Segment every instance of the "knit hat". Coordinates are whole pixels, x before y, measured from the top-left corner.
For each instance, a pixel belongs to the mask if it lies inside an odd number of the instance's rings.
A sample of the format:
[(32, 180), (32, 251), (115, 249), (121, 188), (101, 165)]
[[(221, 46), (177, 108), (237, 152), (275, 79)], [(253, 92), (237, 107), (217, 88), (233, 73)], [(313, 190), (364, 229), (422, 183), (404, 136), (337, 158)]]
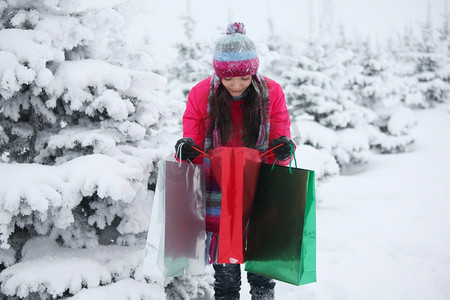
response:
[(246, 33), (244, 24), (236, 22), (228, 25), (226, 35), (219, 40), (216, 46), (213, 58), (213, 64), (216, 74), (220, 79), (224, 77), (236, 77), (250, 75), (256, 75), (259, 64), (259, 59), (253, 42), (244, 34)]

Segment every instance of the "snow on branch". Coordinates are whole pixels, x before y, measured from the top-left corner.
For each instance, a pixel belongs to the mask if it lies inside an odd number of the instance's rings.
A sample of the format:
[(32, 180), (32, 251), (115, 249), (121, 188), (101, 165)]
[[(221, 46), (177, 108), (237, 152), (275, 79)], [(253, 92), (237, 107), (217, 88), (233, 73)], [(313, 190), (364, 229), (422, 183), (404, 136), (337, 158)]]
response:
[[(75, 294), (85, 288), (90, 289), (80, 293), (79, 297), (90, 295), (95, 299), (100, 299), (94, 295), (101, 295), (103, 290), (115, 290), (123, 286), (122, 293), (129, 293), (128, 288), (136, 286), (135, 294), (144, 294), (151, 293), (155, 295), (163, 295), (163, 290), (155, 286), (146, 285), (142, 274), (139, 270), (145, 249), (144, 245), (132, 246), (99, 246), (94, 249), (71, 249), (58, 246), (51, 238), (39, 237), (28, 241), (23, 248), (23, 258), (21, 262), (14, 265), (5, 270), (0, 274), (1, 292), (8, 296), (26, 297), (31, 296), (38, 296), (42, 299), (49, 295), (53, 297), (59, 297), (66, 293)], [(108, 285), (113, 282), (119, 282), (114, 285)], [(109, 287), (98, 288), (107, 284)]]
[(35, 164), (0, 164), (0, 206), (1, 215), (0, 222), (0, 236), (1, 248), (9, 248), (8, 239), (16, 224), (23, 225), (44, 222), (64, 230), (74, 222), (73, 209), (82, 201), (83, 197), (95, 195), (102, 198), (118, 202), (129, 203), (134, 200), (138, 191), (147, 184), (144, 169), (138, 164), (124, 163), (105, 155), (95, 154), (77, 158), (58, 166), (47, 166)]
[(50, 35), (44, 31), (38, 30), (10, 29), (0, 30), (0, 49), (13, 53), (20, 62), (25, 62), (30, 68), (38, 70), (43, 69), (48, 61), (62, 61), (64, 58), (63, 52), (52, 47), (51, 43), (52, 39)]
[(80, 110), (84, 102), (92, 101), (94, 96), (88, 88), (91, 87), (97, 89), (96, 94), (101, 95), (109, 86), (121, 91), (124, 91), (130, 87), (131, 83), (131, 78), (121, 67), (115, 66), (105, 62), (91, 59), (76, 61), (67, 61), (61, 64), (55, 74), (54, 79), (47, 88), (52, 97), (53, 101), (48, 102), (51, 108), (56, 100), (64, 94), (64, 96), (70, 104), (72, 110)]
[(113, 294), (116, 299), (143, 299), (154, 300), (165, 299), (166, 295), (161, 287), (155, 285), (151, 285), (145, 282), (139, 281), (132, 279), (123, 279), (123, 280), (110, 284), (106, 286), (101, 286), (96, 288), (86, 289), (82, 290), (71, 298), (72, 300), (93, 299), (109, 299)]
[(317, 173), (322, 174), (336, 174), (336, 162), (340, 166), (367, 162), (369, 155), (370, 146), (368, 137), (363, 131), (349, 128), (335, 131), (320, 124), (314, 121), (301, 120), (303, 121), (296, 121), (297, 125), (300, 130), (300, 134), (303, 143), (310, 145), (316, 148), (325, 150), (334, 157), (335, 163), (330, 163), (329, 157), (317, 154), (313, 157), (320, 157), (323, 161), (322, 168), (326, 167), (326, 169)]

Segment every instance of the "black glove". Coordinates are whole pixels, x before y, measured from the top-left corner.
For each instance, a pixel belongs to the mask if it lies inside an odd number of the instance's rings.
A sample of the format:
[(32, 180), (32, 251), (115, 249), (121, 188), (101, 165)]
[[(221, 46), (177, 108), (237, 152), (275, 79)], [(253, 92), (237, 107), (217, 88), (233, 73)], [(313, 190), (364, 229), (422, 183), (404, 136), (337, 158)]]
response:
[(200, 153), (191, 146), (193, 146), (197, 148), (199, 148), (195, 143), (193, 139), (188, 137), (189, 138), (182, 138), (178, 140), (175, 146), (175, 150), (176, 156), (177, 158), (182, 160), (185, 161), (190, 160), (188, 161), (193, 161)]
[(273, 150), (273, 152), (278, 160), (284, 160), (288, 159), (291, 155), (291, 144), (295, 150), (295, 145), (292, 140), (285, 136), (278, 137), (280, 138), (275, 139), (270, 142), (269, 148), (273, 148), (281, 144), (283, 145)]

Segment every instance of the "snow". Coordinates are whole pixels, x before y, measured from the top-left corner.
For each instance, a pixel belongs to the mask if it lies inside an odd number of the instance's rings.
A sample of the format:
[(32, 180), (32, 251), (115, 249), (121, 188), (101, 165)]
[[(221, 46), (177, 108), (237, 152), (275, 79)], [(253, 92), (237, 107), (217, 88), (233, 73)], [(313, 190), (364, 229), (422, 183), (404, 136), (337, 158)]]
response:
[(368, 161), (370, 156), (369, 145), (369, 140), (367, 136), (360, 131), (352, 128), (349, 128), (338, 131), (337, 134), (340, 142), (339, 144), (340, 146), (332, 151), (333, 154), (340, 165), (344, 165), (359, 164), (364, 163)]
[(71, 148), (78, 144), (83, 146), (94, 145), (94, 153), (99, 153), (103, 150), (115, 146), (116, 142), (114, 138), (107, 134), (102, 130), (92, 129), (94, 130), (85, 130), (80, 127), (73, 127), (73, 128), (61, 130), (60, 134), (51, 137), (48, 143), (49, 147), (54, 149), (61, 148)]
[(338, 138), (336, 133), (332, 130), (316, 122), (310, 121), (297, 121), (297, 128), (301, 128), (300, 137), (303, 142), (308, 142), (313, 146), (317, 148), (323, 148), (329, 150), (331, 150), (337, 146), (338, 142)]
[[(126, 247), (120, 246), (100, 246), (95, 249), (71, 249), (59, 247), (51, 238), (36, 238), (27, 242), (22, 252), (23, 260), (6, 271), (1, 273), (0, 278), (4, 283), (1, 291), (8, 295), (16, 293), (21, 297), (25, 297), (34, 293), (45, 292), (44, 288), (53, 296), (61, 296), (67, 290), (76, 295), (76, 299), (104, 299), (108, 296), (112, 299), (141, 299), (140, 296), (145, 295), (149, 299), (161, 299), (161, 290), (154, 286), (147, 284), (136, 269), (143, 255), (143, 246)], [(139, 280), (128, 279), (133, 272)], [(100, 285), (112, 283), (116, 283), (101, 288)], [(134, 292), (130, 294), (129, 288), (135, 288)], [(123, 288), (122, 292), (117, 293), (119, 288)]]
[(404, 107), (393, 110), (391, 115), (387, 124), (388, 131), (392, 134), (396, 136), (408, 134), (410, 129), (414, 127), (416, 123), (415, 115), (412, 110)]
[(102, 93), (108, 85), (112, 86), (123, 92), (131, 86), (131, 78), (121, 67), (115, 66), (102, 61), (87, 59), (78, 61), (68, 61), (61, 64), (54, 76), (54, 79), (47, 88), (53, 95), (53, 102), (67, 90), (66, 98), (70, 100), (72, 110), (79, 110), (83, 103), (92, 99), (93, 95), (86, 90), (89, 86), (98, 86)]
[[(69, 295), (76, 299), (164, 299), (163, 279), (144, 276), (142, 270), (145, 242), (158, 161), (173, 149), (174, 141), (181, 136), (180, 118), (184, 109), (186, 94), (194, 83), (211, 74), (212, 45), (193, 33), (196, 26), (217, 33), (216, 26), (198, 26), (199, 17), (192, 14), (181, 20), (192, 30), (189, 43), (166, 49), (163, 44), (184, 40), (168, 33), (179, 30), (179, 23), (168, 17), (163, 23), (148, 14), (152, 7), (143, 1), (81, 1), (102, 3), (103, 8), (86, 4), (85, 10), (75, 10), (79, 0), (11, 0), (0, 4), (0, 55), (0, 232), (0, 297), (64, 297)], [(323, 41), (299, 47), (292, 37), (273, 43), (265, 39), (255, 40), (261, 59), (261, 73), (280, 81), (296, 119), (293, 123), (298, 167), (315, 170), (317, 180), (318, 283), (297, 287), (279, 282), (276, 289), (278, 299), (446, 299), (450, 297), (450, 266), (448, 185), (450, 108), (448, 102), (450, 65), (444, 49), (438, 55), (412, 49), (420, 41), (412, 39), (397, 50), (396, 57), (366, 47), (355, 39), (339, 42), (346, 45), (343, 50), (325, 36)], [(204, 276), (174, 279), (175, 290), (187, 298), (207, 299), (212, 293), (212, 270), (209, 266)], [(140, 50), (132, 49), (122, 40), (126, 34), (142, 35)], [(266, 18), (259, 18), (265, 26), (248, 25), (250, 38), (265, 32)], [(250, 299), (249, 288), (243, 275), (242, 299)], [(145, 26), (129, 26), (138, 17), (147, 17)], [(377, 154), (381, 153), (406, 152), (402, 154)], [(428, 110), (415, 110), (407, 107), (424, 108)], [(222, 18), (213, 21), (226, 24)], [(281, 32), (271, 27), (272, 34)], [(206, 8), (194, 10), (196, 15)], [(117, 9), (110, 6), (121, 2)]]
[(83, 290), (69, 299), (78, 300), (88, 300), (92, 299), (101, 300), (110, 300), (113, 294), (115, 300), (130, 300), (134, 299), (138, 300), (142, 299), (151, 300), (159, 300), (165, 298), (164, 292), (157, 286), (151, 285), (144, 282), (140, 282), (130, 279), (125, 279), (115, 283), (111, 284), (107, 286), (91, 289), (87, 289)]
[(396, 299), (447, 299), (450, 295), (450, 230), (450, 204), (448, 197), (450, 190), (447, 173), (450, 168), (450, 141), (447, 136), (450, 129), (450, 105), (440, 105), (436, 109), (417, 112), (417, 124), (412, 133), (417, 141), (412, 152), (401, 154), (379, 155), (373, 156), (363, 172), (354, 175), (334, 177), (317, 186), (317, 268), (318, 282), (313, 284), (297, 287), (278, 282), (276, 289), (276, 297), (280, 299)]
[(43, 31), (37, 30), (7, 29), (0, 30), (0, 48), (5, 51), (8, 51), (16, 55), (19, 61), (23, 62), (27, 62), (32, 69), (40, 69), (45, 68), (45, 64), (47, 61), (54, 60), (59, 61), (64, 58), (62, 53), (51, 46), (51, 36), (47, 33)]
[[(316, 178), (320, 179), (325, 176), (339, 173), (339, 166), (349, 166), (364, 163), (368, 161), (370, 157), (369, 143), (369, 139), (366, 132), (350, 128), (335, 131), (316, 122), (305, 120), (298, 120), (295, 125), (298, 129), (299, 138), (301, 143), (306, 144), (306, 146), (312, 146), (321, 150), (325, 150), (329, 153), (320, 153), (308, 147), (304, 152), (303, 148), (305, 145), (299, 144), (296, 151), (296, 156), (303, 162), (313, 159), (312, 163), (306, 163), (317, 171)], [(306, 160), (301, 156), (306, 154)]]
[(21, 217), (34, 216), (44, 223), (51, 222), (58, 228), (65, 229), (74, 221), (72, 209), (81, 202), (83, 196), (90, 196), (95, 193), (102, 198), (109, 198), (114, 201), (128, 203), (137, 198), (140, 184), (146, 187), (143, 169), (137, 164), (123, 163), (109, 156), (97, 154), (77, 158), (58, 166), (46, 166), (35, 164), (0, 164), (0, 205), (1, 209), (0, 214), (0, 220), (1, 248), (8, 248), (7, 240), (15, 222), (21, 223)]
[(81, 25), (77, 19), (73, 17), (65, 16), (54, 16), (42, 20), (37, 24), (36, 29), (44, 31), (48, 33), (53, 37), (52, 42), (57, 48), (70, 49), (84, 42), (84, 40), (93, 40), (94, 36), (93, 32), (89, 29)]
[(16, 66), (18, 62), (16, 56), (12, 53), (8, 51), (2, 51), (4, 50), (0, 51), (0, 62), (1, 60), (0, 69), (0, 77), (2, 77), (3, 73), (7, 70), (12, 68)]
[[(450, 294), (450, 242), (450, 204), (448, 197), (450, 190), (446, 174), (450, 168), (450, 141), (447, 136), (450, 129), (450, 105), (444, 104), (432, 109), (416, 112), (417, 124), (411, 132), (416, 140), (414, 148), (409, 153), (382, 155), (374, 155), (366, 165), (364, 171), (350, 176), (334, 176), (317, 184), (317, 282), (299, 287), (280, 282), (276, 286), (276, 299), (296, 300), (301, 299), (391, 299), (395, 300), (424, 299), (446, 300)], [(61, 248), (47, 238), (37, 238), (28, 242), (23, 251), (24, 259), (1, 273), (2, 289), (4, 293), (19, 291), (19, 295), (26, 295), (32, 292), (38, 292), (41, 283), (46, 282), (50, 284), (49, 291), (56, 295), (62, 293), (64, 289), (80, 290), (73, 299), (105, 299), (110, 296), (116, 299), (127, 299), (124, 290), (131, 299), (163, 299), (162, 283), (146, 284), (138, 267), (142, 263), (144, 245), (130, 247), (110, 246), (99, 246), (94, 250)], [(248, 282), (243, 277), (241, 299), (250, 299)], [(296, 156), (306, 167), (310, 156), (301, 157), (307, 146)], [(118, 277), (115, 283), (99, 287), (101, 282), (108, 283), (112, 281), (110, 273)], [(136, 268), (135, 279), (126, 278)], [(85, 286), (98, 287), (86, 290)]]
[(335, 176), (339, 174), (339, 166), (333, 156), (329, 154), (326, 150), (322, 149), (317, 149), (309, 145), (302, 145), (297, 148), (295, 154), (298, 167), (315, 171), (316, 178), (325, 178), (329, 176)]
[(405, 99), (405, 103), (408, 105), (413, 106), (420, 106), (420, 105), (423, 100), (422, 101), (423, 96), (421, 93), (417, 92), (415, 93), (411, 93), (406, 95)]

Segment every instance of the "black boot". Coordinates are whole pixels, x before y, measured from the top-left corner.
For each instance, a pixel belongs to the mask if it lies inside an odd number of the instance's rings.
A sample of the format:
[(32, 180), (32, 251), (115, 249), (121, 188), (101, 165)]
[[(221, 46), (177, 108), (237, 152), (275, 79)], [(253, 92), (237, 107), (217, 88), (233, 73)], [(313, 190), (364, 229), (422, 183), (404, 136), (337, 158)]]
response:
[(215, 299), (218, 300), (238, 300), (240, 296), (241, 276), (241, 270), (239, 264), (214, 264), (213, 267), (215, 271), (214, 277), (215, 279), (214, 285)]
[(250, 285), (250, 293), (252, 296), (251, 300), (274, 300), (274, 293), (275, 281), (270, 278), (250, 273), (248, 273), (247, 278)]

